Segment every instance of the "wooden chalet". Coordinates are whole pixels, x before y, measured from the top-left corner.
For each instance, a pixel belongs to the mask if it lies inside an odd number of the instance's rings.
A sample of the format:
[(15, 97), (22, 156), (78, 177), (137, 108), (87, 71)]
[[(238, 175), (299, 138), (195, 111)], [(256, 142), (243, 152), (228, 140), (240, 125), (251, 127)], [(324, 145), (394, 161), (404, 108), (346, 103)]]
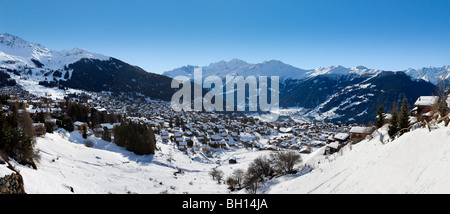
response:
[(354, 126), (356, 127), (352, 127), (350, 131), (350, 136), (351, 134), (350, 141), (353, 143), (357, 143), (365, 139), (367, 136), (368, 135), (372, 134), (374, 128), (370, 127)]

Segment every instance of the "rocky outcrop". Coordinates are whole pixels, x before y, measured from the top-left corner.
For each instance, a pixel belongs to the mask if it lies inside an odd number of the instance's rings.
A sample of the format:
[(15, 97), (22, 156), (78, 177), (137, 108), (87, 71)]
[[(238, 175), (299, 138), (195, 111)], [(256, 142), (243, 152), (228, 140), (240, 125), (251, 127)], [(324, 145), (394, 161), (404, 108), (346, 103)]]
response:
[(14, 173), (11, 174), (4, 177), (0, 178), (0, 194), (25, 194), (24, 186), (23, 184), (23, 180), (20, 174)]

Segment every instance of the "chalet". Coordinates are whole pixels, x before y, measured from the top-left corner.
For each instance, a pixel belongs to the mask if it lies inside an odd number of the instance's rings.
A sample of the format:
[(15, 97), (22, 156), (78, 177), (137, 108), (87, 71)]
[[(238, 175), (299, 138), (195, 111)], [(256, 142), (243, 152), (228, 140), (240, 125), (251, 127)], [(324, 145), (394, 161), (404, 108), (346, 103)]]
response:
[(348, 140), (350, 136), (348, 133), (340, 133), (336, 134), (333, 138), (335, 140), (340, 142), (344, 142)]
[(297, 144), (293, 144), (289, 146), (289, 149), (296, 150), (300, 148), (301, 147)]
[(222, 136), (218, 135), (212, 135), (211, 138), (213, 141), (220, 141), (224, 138)]
[(179, 141), (181, 142), (178, 142), (178, 148), (179, 150), (184, 151), (187, 149), (187, 142), (183, 141)]
[(211, 147), (210, 146), (206, 144), (202, 144), (201, 149), (203, 151), (210, 151), (211, 149)]
[(282, 127), (278, 129), (280, 130), (279, 131), (282, 133), (292, 133), (296, 130), (291, 127), (287, 128)]
[(95, 136), (97, 137), (101, 137), (104, 132), (104, 129), (99, 127), (100, 128), (94, 128), (93, 131)]
[(373, 132), (373, 128), (371, 127), (366, 127), (356, 126), (351, 128), (350, 133), (351, 136), (350, 141), (352, 141), (352, 143), (357, 143), (363, 140), (369, 135)]
[(34, 129), (37, 136), (44, 136), (46, 133), (46, 128), (44, 123), (33, 123), (32, 125)]
[(327, 155), (332, 154), (336, 152), (341, 148), (341, 144), (338, 142), (335, 142), (328, 144), (325, 150), (325, 155)]
[(264, 149), (273, 151), (277, 151), (278, 149), (278, 147), (274, 145), (268, 145), (264, 147)]
[(57, 120), (54, 118), (49, 118), (45, 120), (45, 123), (49, 123), (53, 125), (56, 125)]
[(415, 107), (411, 112), (412, 115), (423, 115), (431, 111), (433, 107), (434, 106), (438, 103), (439, 97), (435, 96), (420, 96), (416, 101), (414, 104)]
[(311, 148), (308, 146), (301, 148), (299, 152), (303, 154), (307, 154), (311, 153)]
[(109, 131), (112, 131), (113, 130), (115, 125), (113, 124), (106, 123), (102, 123), (101, 125), (100, 123), (100, 126), (102, 129), (106, 127)]
[(74, 123), (74, 128), (80, 132), (83, 132), (84, 127), (85, 127), (87, 131), (87, 123), (78, 121), (77, 121), (75, 122)]
[(233, 164), (237, 163), (237, 161), (235, 157), (231, 157), (229, 160), (230, 165), (231, 164)]
[(234, 141), (230, 140), (228, 142), (229, 147), (230, 146), (236, 146), (237, 147), (238, 146)]

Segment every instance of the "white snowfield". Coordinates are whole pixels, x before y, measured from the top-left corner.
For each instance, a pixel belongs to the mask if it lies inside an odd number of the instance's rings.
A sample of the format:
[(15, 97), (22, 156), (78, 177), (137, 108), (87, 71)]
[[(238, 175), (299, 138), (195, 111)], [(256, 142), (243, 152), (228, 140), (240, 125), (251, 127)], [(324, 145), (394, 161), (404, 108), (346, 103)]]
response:
[[(165, 193), (226, 193), (226, 185), (218, 185), (208, 174), (215, 165), (193, 160), (180, 152), (172, 146), (164, 144), (157, 144), (162, 149), (155, 155), (149, 155), (139, 156), (113, 144), (91, 136), (87, 137), (94, 143), (93, 149), (84, 145), (85, 141), (77, 131), (70, 133), (60, 129), (53, 134), (48, 134), (44, 137), (37, 140), (37, 148), (40, 152), (41, 159), (37, 166), (37, 170), (18, 164), (14, 164), (24, 178), (25, 190), (28, 194), (60, 194), (71, 193), (88, 194), (101, 194), (148, 193), (152, 194)], [(184, 173), (175, 175), (177, 168), (182, 169)]]
[(277, 194), (318, 193), (331, 193), (340, 194), (344, 193), (371, 194), (385, 193), (390, 194), (397, 194), (410, 193), (414, 194), (439, 193), (450, 193), (450, 127), (442, 127), (430, 132), (426, 129), (419, 129), (405, 134), (392, 142), (380, 143), (381, 135), (386, 142), (388, 138), (386, 134), (387, 126), (381, 131), (384, 135), (376, 134), (372, 140), (366, 140), (354, 145), (350, 151), (348, 146), (342, 155), (336, 153), (329, 160), (323, 159), (320, 164), (315, 165), (315, 169), (309, 173), (302, 176), (296, 176), (272, 181), (265, 193)]
[(15, 63), (2, 63), (2, 67), (16, 69), (21, 66), (26, 66), (30, 68), (36, 68), (36, 64), (31, 61), (33, 60), (38, 60), (45, 68), (53, 70), (61, 69), (65, 66), (76, 62), (83, 58), (104, 60), (108, 60), (110, 57), (95, 53), (82, 49), (76, 48), (69, 50), (55, 51), (57, 50), (50, 50), (39, 44), (29, 42), (15, 36), (8, 34), (0, 34), (0, 61), (15, 61)]
[[(224, 180), (236, 169), (246, 170), (253, 159), (262, 155), (268, 155), (269, 151), (256, 151), (245, 149), (235, 149), (224, 152), (218, 158), (209, 160), (201, 155), (192, 154), (188, 156), (170, 144), (158, 142), (159, 151), (154, 155), (139, 156), (115, 145), (91, 136), (87, 138), (94, 142), (94, 148), (86, 147), (80, 133), (76, 131), (71, 133), (61, 130), (38, 139), (37, 144), (41, 157), (37, 170), (12, 162), (24, 177), (26, 193), (82, 193), (95, 194), (118, 193), (148, 193), (152, 194), (165, 193), (184, 194), (226, 194), (230, 193), (225, 184), (219, 184), (210, 177), (209, 172), (216, 167), (224, 172)], [(290, 194), (329, 193), (333, 194), (350, 193), (450, 193), (450, 127), (441, 127), (430, 132), (426, 129), (418, 129), (404, 135), (392, 142), (387, 141), (387, 125), (379, 130), (371, 140), (365, 140), (351, 147), (347, 146), (342, 151), (331, 156), (323, 156), (323, 147), (308, 155), (302, 156), (303, 162), (313, 167), (312, 171), (306, 174), (286, 175), (267, 180), (261, 187), (258, 193), (273, 194)], [(11, 174), (9, 170), (0, 165), (1, 174)], [(228, 164), (230, 157), (238, 160), (238, 164)], [(178, 169), (182, 169), (183, 173), (177, 174)], [(243, 190), (234, 193), (247, 193)]]

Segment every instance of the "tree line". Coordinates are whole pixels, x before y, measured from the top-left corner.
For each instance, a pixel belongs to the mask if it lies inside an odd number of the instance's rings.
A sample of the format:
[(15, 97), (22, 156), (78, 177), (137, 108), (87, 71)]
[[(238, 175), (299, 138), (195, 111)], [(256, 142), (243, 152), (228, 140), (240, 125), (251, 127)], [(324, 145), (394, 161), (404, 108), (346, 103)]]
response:
[(11, 112), (7, 116), (4, 112), (0, 112), (0, 152), (5, 156), (10, 157), (22, 164), (28, 164), (36, 169), (35, 160), (38, 160), (39, 157), (37, 151), (34, 150), (34, 146), (36, 142), (34, 137), (35, 135), (35, 131), (33, 125), (33, 121), (27, 111), (23, 111), (19, 115), (17, 106), (13, 105), (11, 107)]
[(117, 145), (135, 153), (136, 154), (140, 155), (155, 154), (156, 142), (155, 135), (152, 127), (147, 125), (134, 122), (130, 121), (123, 121), (120, 125), (115, 127), (113, 132), (114, 134), (114, 143)]

